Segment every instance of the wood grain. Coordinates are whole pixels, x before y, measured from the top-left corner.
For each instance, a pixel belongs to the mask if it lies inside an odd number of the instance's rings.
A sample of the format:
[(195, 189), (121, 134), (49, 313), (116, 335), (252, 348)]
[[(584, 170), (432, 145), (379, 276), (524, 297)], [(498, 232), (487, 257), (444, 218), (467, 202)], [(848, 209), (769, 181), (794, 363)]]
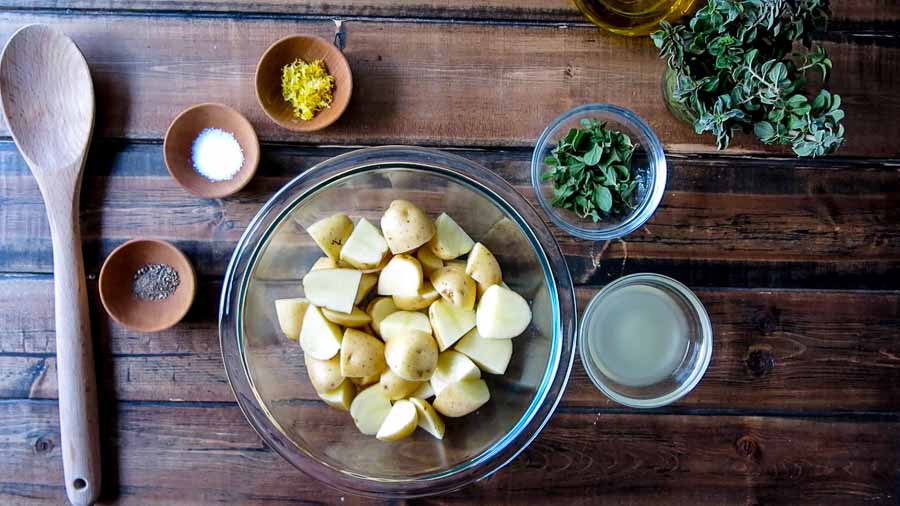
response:
[[(894, 412), (900, 410), (900, 345), (895, 336), (900, 322), (900, 293), (718, 290), (697, 291), (707, 308), (715, 331), (713, 361), (703, 381), (694, 392), (674, 406), (675, 410), (741, 410), (758, 413), (871, 411)], [(141, 334), (122, 328), (105, 318), (95, 293), (92, 299), (94, 330), (98, 343), (98, 373), (103, 394), (124, 400), (225, 402), (233, 400), (219, 352), (216, 318), (219, 283), (201, 283), (194, 308), (182, 324), (159, 334)], [(56, 398), (52, 332), (52, 311), (46, 309), (51, 293), (47, 277), (0, 277), (0, 391), (0, 398)], [(564, 400), (565, 406), (620, 408), (596, 391), (577, 360)], [(588, 287), (578, 289), (578, 306), (583, 309), (596, 290)], [(285, 397), (317, 398), (310, 387), (300, 392), (285, 392)], [(27, 312), (14, 311), (23, 297), (33, 302)], [(304, 375), (298, 350), (297, 370), (282, 373)]]
[[(329, 144), (369, 144), (402, 143), (449, 146), (530, 146), (550, 120), (572, 107), (589, 102), (611, 102), (630, 108), (650, 123), (671, 153), (714, 152), (710, 139), (697, 137), (690, 126), (678, 123), (664, 108), (659, 91), (663, 66), (649, 40), (609, 38), (586, 26), (559, 27), (550, 25), (424, 23), (370, 20), (344, 22), (345, 51), (354, 75), (353, 99), (345, 115), (329, 129), (313, 134), (292, 133), (267, 120), (255, 101), (252, 75), (255, 62), (270, 43), (288, 34), (305, 33), (331, 38), (336, 26), (329, 21), (246, 18), (237, 19), (129, 16), (59, 15), (10, 12), (0, 15), (0, 40), (21, 24), (40, 22), (52, 24), (72, 35), (92, 65), (98, 97), (98, 133), (104, 137), (158, 139), (177, 112), (192, 104), (214, 100), (234, 106), (256, 126), (261, 140)], [(898, 115), (900, 104), (893, 87), (900, 65), (900, 48), (874, 45), (866, 38), (866, 43), (826, 42), (835, 64), (831, 90), (843, 96), (849, 142), (842, 155), (900, 156)], [(747, 137), (732, 146), (730, 153), (774, 152)]]
[[(656, 215), (645, 228), (621, 241), (593, 243), (573, 239), (558, 229), (554, 229), (577, 283), (603, 284), (627, 272), (654, 271), (673, 276), (693, 286), (706, 286), (893, 289), (892, 277), (900, 276), (900, 232), (894, 224), (900, 221), (900, 185), (895, 164), (846, 160), (826, 160), (809, 163), (785, 159), (752, 160), (739, 157), (670, 157), (669, 191)], [(302, 149), (267, 146), (257, 176), (243, 192), (226, 200), (200, 200), (185, 193), (168, 175), (163, 164), (160, 145), (95, 144), (88, 164), (81, 209), (88, 273), (96, 275), (104, 258), (116, 245), (140, 235), (175, 241), (189, 256), (201, 275), (221, 276), (238, 238), (264, 201), (286, 182), (314, 164), (343, 151), (330, 149)], [(0, 271), (51, 272), (51, 253), (48, 229), (35, 182), (9, 142), (0, 146)], [(465, 151), (461, 154), (497, 172), (530, 197), (528, 150), (500, 152)]]
[[(371, 16), (376, 17), (478, 19), (522, 21), (556, 21), (585, 22), (570, 0), (458, 0), (451, 3), (432, 1), (425, 2), (408, 0), (312, 0), (301, 2), (294, 2), (290, 0), (256, 0), (250, 3), (233, 0), (140, 0), (125, 2), (116, 2), (109, 0), (1, 0), (0, 8), (46, 8), (124, 10), (142, 12), (150, 10), (172, 11), (261, 14), (343, 16)], [(893, 0), (832, 0), (833, 23), (839, 26), (847, 22), (883, 23), (900, 20), (900, 8)]]
[[(599, 414), (564, 410), (556, 414), (541, 436), (516, 460), (487, 481), (431, 502), (435, 504), (517, 504), (539, 500), (580, 504), (684, 504), (692, 502), (706, 504), (896, 504), (895, 480), (898, 470), (898, 421), (819, 420), (780, 418)], [(109, 401), (104, 404), (105, 461), (117, 464), (109, 471), (113, 481), (105, 500), (125, 504), (193, 504), (210, 502), (287, 504), (315, 496), (316, 502), (353, 504), (366, 501), (342, 495), (302, 476), (273, 452), (264, 447), (235, 405), (144, 405)], [(54, 404), (42, 402), (16, 401), (0, 403), (0, 445), (7, 465), (0, 466), (0, 501), (6, 503), (33, 502), (58, 503), (64, 491), (55, 486), (59, 476), (59, 443)], [(327, 417), (329, 413), (310, 407), (310, 416)]]

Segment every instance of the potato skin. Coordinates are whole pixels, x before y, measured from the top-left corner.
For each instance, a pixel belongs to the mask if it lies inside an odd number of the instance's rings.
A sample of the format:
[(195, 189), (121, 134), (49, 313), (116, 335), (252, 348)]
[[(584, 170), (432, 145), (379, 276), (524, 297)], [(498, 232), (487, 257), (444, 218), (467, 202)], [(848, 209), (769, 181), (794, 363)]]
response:
[(381, 373), (386, 367), (384, 356), (384, 344), (378, 339), (359, 330), (348, 328), (345, 332), (341, 343), (340, 362), (341, 374), (345, 377), (363, 377)]
[(401, 310), (412, 311), (416, 311), (427, 308), (436, 300), (441, 296), (429, 282), (423, 282), (422, 287), (417, 295), (413, 297), (394, 295), (393, 300), (396, 307)]
[(428, 276), (435, 270), (436, 270), (444, 266), (444, 262), (433, 253), (429, 247), (421, 247), (416, 251), (416, 256), (422, 265), (424, 274)]
[(420, 209), (410, 202), (405, 200), (393, 200), (381, 219), (381, 230), (388, 244), (392, 254), (399, 254), (411, 251), (428, 242), (435, 234), (435, 226), (433, 221)]
[(353, 222), (344, 213), (339, 213), (317, 221), (305, 229), (320, 248), (328, 257), (337, 262), (340, 257), (340, 251), (343, 245), (352, 232), (353, 228)]
[(394, 312), (398, 310), (392, 298), (390, 297), (384, 296), (382, 297), (377, 297), (370, 302), (367, 306), (366, 311), (372, 319), (370, 325), (380, 337), (381, 332), (380, 328), (380, 324), (383, 319)]
[(357, 294), (355, 299), (354, 304), (359, 305), (369, 294), (377, 284), (378, 278), (377, 273), (364, 273), (361, 277)]
[(417, 381), (412, 381), (406, 380), (398, 376), (391, 370), (387, 369), (381, 374), (379, 382), (384, 394), (391, 400), (395, 400), (404, 399), (408, 397), (420, 387), (422, 383)]
[(502, 282), (502, 272), (496, 257), (482, 243), (476, 243), (471, 252), (467, 260), (465, 272), (478, 284), (479, 293), (482, 293), (491, 286)]
[(371, 317), (366, 313), (357, 307), (353, 307), (352, 313), (343, 313), (325, 308), (322, 309), (323, 316), (328, 320), (332, 322), (345, 327), (360, 328), (368, 325), (371, 321)]
[(451, 267), (444, 267), (433, 272), (431, 276), (431, 281), (435, 289), (445, 300), (454, 305), (469, 310), (474, 309), (477, 292), (475, 281), (469, 276), (455, 268)]
[(470, 379), (450, 384), (437, 396), (433, 404), (434, 408), (442, 415), (453, 418), (461, 417), (476, 411), (490, 399), (489, 391), (486, 383), (480, 379)]
[(425, 381), (430, 379), (437, 365), (438, 355), (438, 347), (433, 337), (426, 333), (414, 330), (410, 330), (407, 334), (396, 336), (387, 342), (384, 353), (389, 368), (398, 376), (409, 381)]
[(319, 360), (306, 355), (304, 357), (308, 374), (312, 384), (317, 393), (327, 392), (337, 389), (345, 379), (341, 374), (340, 359), (338, 355), (328, 360)]
[(374, 374), (369, 376), (361, 377), (348, 378), (353, 384), (360, 388), (364, 388), (374, 384), (378, 382), (380, 378), (380, 374)]

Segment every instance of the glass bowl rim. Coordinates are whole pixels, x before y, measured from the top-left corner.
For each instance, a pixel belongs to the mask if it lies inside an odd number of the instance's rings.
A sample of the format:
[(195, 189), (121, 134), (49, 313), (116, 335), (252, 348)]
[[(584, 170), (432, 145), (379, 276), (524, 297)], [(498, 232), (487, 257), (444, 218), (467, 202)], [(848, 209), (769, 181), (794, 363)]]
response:
[[(712, 324), (704, 305), (692, 290), (682, 283), (670, 277), (654, 273), (634, 273), (617, 279), (605, 286), (593, 296), (586, 308), (579, 327), (577, 345), (582, 365), (594, 386), (610, 399), (618, 403), (632, 408), (647, 409), (662, 407), (677, 401), (693, 390), (705, 374), (711, 361), (713, 340)], [(594, 363), (587, 354), (587, 335), (585, 323), (602, 302), (606, 296), (615, 290), (624, 286), (636, 284), (646, 284), (650, 282), (660, 284), (686, 300), (700, 325), (700, 354), (694, 363), (689, 376), (673, 390), (657, 397), (648, 399), (639, 399), (622, 394), (609, 387), (603, 380)]]
[[(447, 493), (489, 476), (509, 463), (533, 441), (550, 419), (564, 392), (574, 362), (577, 318), (574, 288), (564, 257), (554, 237), (533, 207), (500, 176), (474, 162), (460, 156), (433, 149), (403, 146), (384, 146), (356, 150), (322, 161), (287, 183), (261, 207), (239, 240), (228, 266), (222, 288), (219, 312), (220, 346), (228, 380), (242, 413), (266, 444), (302, 472), (338, 490), (366, 496), (408, 498)], [(244, 362), (240, 329), (244, 292), (260, 252), (277, 226), (305, 199), (332, 184), (359, 173), (389, 166), (397, 166), (435, 172), (480, 193), (513, 219), (533, 245), (551, 292), (551, 304), (554, 316), (550, 358), (543, 378), (530, 405), (513, 428), (474, 458), (451, 469), (409, 479), (369, 479), (319, 460), (288, 437), (271, 418), (257, 394)]]
[[(643, 120), (632, 111), (612, 104), (591, 103), (579, 106), (565, 112), (552, 121), (543, 131), (536, 142), (531, 161), (531, 174), (532, 188), (539, 205), (553, 223), (571, 235), (583, 239), (596, 241), (617, 239), (627, 235), (644, 225), (654, 214), (664, 194), (667, 176), (667, 163), (663, 147), (655, 133)], [(542, 190), (543, 154), (552, 138), (564, 124), (575, 117), (589, 113), (605, 113), (632, 130), (637, 131), (647, 138), (648, 144), (645, 148), (651, 163), (650, 172), (653, 177), (653, 186), (641, 203), (638, 209), (630, 214), (628, 218), (617, 225), (607, 229), (593, 229), (576, 225), (564, 219), (545, 197)]]

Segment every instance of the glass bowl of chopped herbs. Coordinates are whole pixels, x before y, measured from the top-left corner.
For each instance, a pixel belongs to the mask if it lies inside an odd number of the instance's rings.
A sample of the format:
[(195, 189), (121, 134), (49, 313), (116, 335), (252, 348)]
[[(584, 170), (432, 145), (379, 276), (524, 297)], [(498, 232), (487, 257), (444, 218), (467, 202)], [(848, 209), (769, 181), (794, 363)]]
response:
[(643, 120), (629, 110), (609, 104), (587, 104), (568, 111), (552, 121), (537, 140), (531, 163), (533, 189), (539, 203), (552, 222), (573, 236), (589, 240), (609, 240), (625, 236), (642, 226), (652, 216), (660, 202), (665, 188), (667, 169), (664, 151), (656, 135)]

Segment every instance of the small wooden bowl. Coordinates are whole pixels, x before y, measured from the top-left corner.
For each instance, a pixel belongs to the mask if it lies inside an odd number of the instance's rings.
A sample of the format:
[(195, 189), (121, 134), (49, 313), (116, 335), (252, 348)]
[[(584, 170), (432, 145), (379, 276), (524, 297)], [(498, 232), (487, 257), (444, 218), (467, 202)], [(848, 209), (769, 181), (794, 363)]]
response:
[[(196, 292), (196, 281), (193, 269), (187, 257), (173, 245), (165, 241), (149, 239), (135, 239), (120, 245), (109, 255), (102, 266), (99, 278), (99, 288), (102, 304), (109, 315), (117, 322), (131, 329), (144, 332), (155, 332), (167, 329), (179, 322), (189, 310)], [(140, 299), (133, 292), (134, 276), (138, 269), (147, 264), (165, 264), (173, 268), (179, 275), (179, 284), (174, 293), (160, 301)]]
[[(347, 60), (338, 48), (320, 37), (303, 35), (285, 37), (276, 42), (266, 50), (258, 64), (255, 78), (257, 99), (267, 116), (280, 126), (293, 131), (308, 132), (319, 130), (332, 124), (339, 118), (348, 106), (352, 91), (352, 74)], [(311, 120), (302, 120), (294, 116), (292, 106), (283, 98), (281, 80), (283, 67), (295, 61), (298, 57), (307, 62), (322, 60), (328, 73), (334, 77), (333, 100), (330, 107), (318, 112)]]
[[(258, 138), (250, 122), (236, 110), (223, 104), (207, 103), (193, 106), (181, 112), (172, 122), (165, 135), (163, 151), (166, 165), (173, 178), (186, 190), (195, 195), (206, 198), (221, 198), (238, 192), (248, 183), (255, 173), (259, 162), (260, 150)], [(218, 182), (209, 180), (196, 171), (193, 165), (191, 153), (193, 144), (200, 132), (207, 128), (216, 128), (233, 134), (243, 150), (244, 161), (242, 166), (232, 179)]]

